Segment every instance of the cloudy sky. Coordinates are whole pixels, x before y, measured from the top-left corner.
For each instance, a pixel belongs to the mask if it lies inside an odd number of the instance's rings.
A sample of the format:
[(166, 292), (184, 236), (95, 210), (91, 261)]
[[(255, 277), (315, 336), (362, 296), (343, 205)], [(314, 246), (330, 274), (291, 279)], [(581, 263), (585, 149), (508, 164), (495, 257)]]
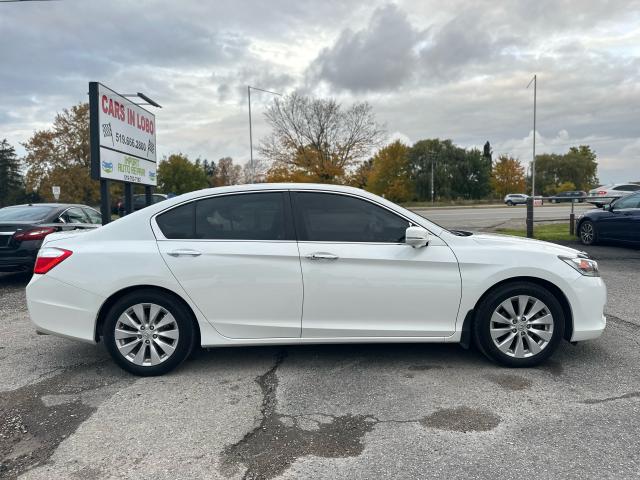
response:
[[(369, 101), (391, 137), (409, 142), (432, 137), (450, 138), (457, 144), (469, 147), (491, 141), (495, 154), (508, 153), (528, 162), (531, 157), (533, 92), (525, 87), (535, 72), (538, 76), (537, 152), (563, 152), (573, 145), (587, 143), (597, 151), (600, 164), (599, 175), (602, 182), (640, 180), (640, 1), (498, 0), (399, 1), (301, 0), (242, 1), (63, 0), (47, 2), (0, 2), (0, 135), (17, 146), (39, 128), (47, 128), (57, 111), (87, 99), (88, 81), (97, 80), (120, 92), (142, 91), (164, 106), (157, 113), (159, 154), (181, 151), (191, 156), (215, 159), (229, 155), (243, 164), (249, 158), (247, 84), (287, 94), (296, 90), (319, 96), (333, 96), (342, 102)], [(271, 99), (268, 94), (252, 94), (255, 143), (268, 131), (261, 113)]]

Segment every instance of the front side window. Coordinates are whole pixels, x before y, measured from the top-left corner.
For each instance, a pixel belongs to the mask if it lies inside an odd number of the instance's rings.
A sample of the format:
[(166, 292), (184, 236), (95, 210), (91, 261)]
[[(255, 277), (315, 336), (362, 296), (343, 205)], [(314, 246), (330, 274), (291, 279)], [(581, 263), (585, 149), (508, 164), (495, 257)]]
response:
[(394, 243), (404, 243), (406, 229), (409, 225), (408, 221), (389, 211), (368, 201), (345, 195), (309, 192), (294, 192), (293, 194), (295, 209), (296, 227), (298, 231), (299, 240), (304, 241), (335, 242)]
[(640, 195), (635, 195), (635, 194), (628, 197), (625, 197), (621, 199), (616, 201), (613, 207), (614, 210), (629, 209), (633, 209), (640, 208)]
[(195, 201), (172, 209), (158, 216), (157, 223), (164, 236), (169, 239), (253, 240), (285, 240), (293, 238), (293, 229), (286, 221), (285, 195), (280, 192), (270, 192), (266, 193), (253, 193), (218, 196)]

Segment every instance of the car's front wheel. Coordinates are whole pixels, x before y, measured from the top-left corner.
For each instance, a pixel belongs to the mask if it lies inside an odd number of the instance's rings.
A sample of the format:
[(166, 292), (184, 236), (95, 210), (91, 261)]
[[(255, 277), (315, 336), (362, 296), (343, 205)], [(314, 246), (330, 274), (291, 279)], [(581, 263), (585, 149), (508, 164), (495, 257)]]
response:
[(578, 233), (580, 240), (582, 244), (587, 245), (594, 245), (597, 241), (597, 234), (596, 229), (594, 223), (589, 220), (585, 220), (580, 224)]
[(182, 304), (171, 297), (154, 290), (140, 290), (126, 295), (115, 303), (109, 311), (105, 320), (103, 331), (103, 337), (107, 349), (113, 358), (123, 369), (140, 376), (152, 376), (165, 374), (177, 366), (189, 356), (194, 344), (194, 328), (190, 314)]
[(512, 206), (515, 204), (510, 200), (509, 200), (506, 202), (507, 206)]
[(512, 367), (531, 367), (539, 364), (551, 356), (561, 340), (564, 332), (564, 315), (561, 305), (553, 294), (538, 284), (526, 282), (518, 282), (504, 285), (489, 293), (479, 306), (474, 323), (474, 338), (477, 346), (489, 358), (504, 365)]

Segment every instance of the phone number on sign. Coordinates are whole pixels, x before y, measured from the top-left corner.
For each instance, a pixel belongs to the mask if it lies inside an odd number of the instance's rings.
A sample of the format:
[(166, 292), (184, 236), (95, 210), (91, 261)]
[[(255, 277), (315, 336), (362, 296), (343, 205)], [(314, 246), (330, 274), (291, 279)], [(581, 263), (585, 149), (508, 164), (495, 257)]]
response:
[(138, 183), (142, 183), (142, 178), (138, 176), (134, 176), (125, 174), (124, 176), (123, 174), (123, 181), (130, 182)]
[(144, 152), (147, 150), (147, 146), (145, 143), (135, 139), (131, 137), (126, 136), (116, 132), (115, 137), (116, 142), (136, 149)]

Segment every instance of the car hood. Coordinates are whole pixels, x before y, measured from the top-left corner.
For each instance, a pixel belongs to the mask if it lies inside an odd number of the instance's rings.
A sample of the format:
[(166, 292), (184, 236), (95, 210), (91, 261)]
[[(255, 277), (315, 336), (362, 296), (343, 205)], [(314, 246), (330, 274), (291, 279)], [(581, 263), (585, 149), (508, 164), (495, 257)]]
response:
[(559, 255), (575, 256), (579, 254), (585, 254), (585, 252), (572, 248), (544, 241), (520, 237), (496, 234), (483, 234), (474, 234), (472, 238), (481, 245), (488, 246), (518, 249), (529, 251), (534, 250), (539, 252), (544, 251), (550, 254)]

